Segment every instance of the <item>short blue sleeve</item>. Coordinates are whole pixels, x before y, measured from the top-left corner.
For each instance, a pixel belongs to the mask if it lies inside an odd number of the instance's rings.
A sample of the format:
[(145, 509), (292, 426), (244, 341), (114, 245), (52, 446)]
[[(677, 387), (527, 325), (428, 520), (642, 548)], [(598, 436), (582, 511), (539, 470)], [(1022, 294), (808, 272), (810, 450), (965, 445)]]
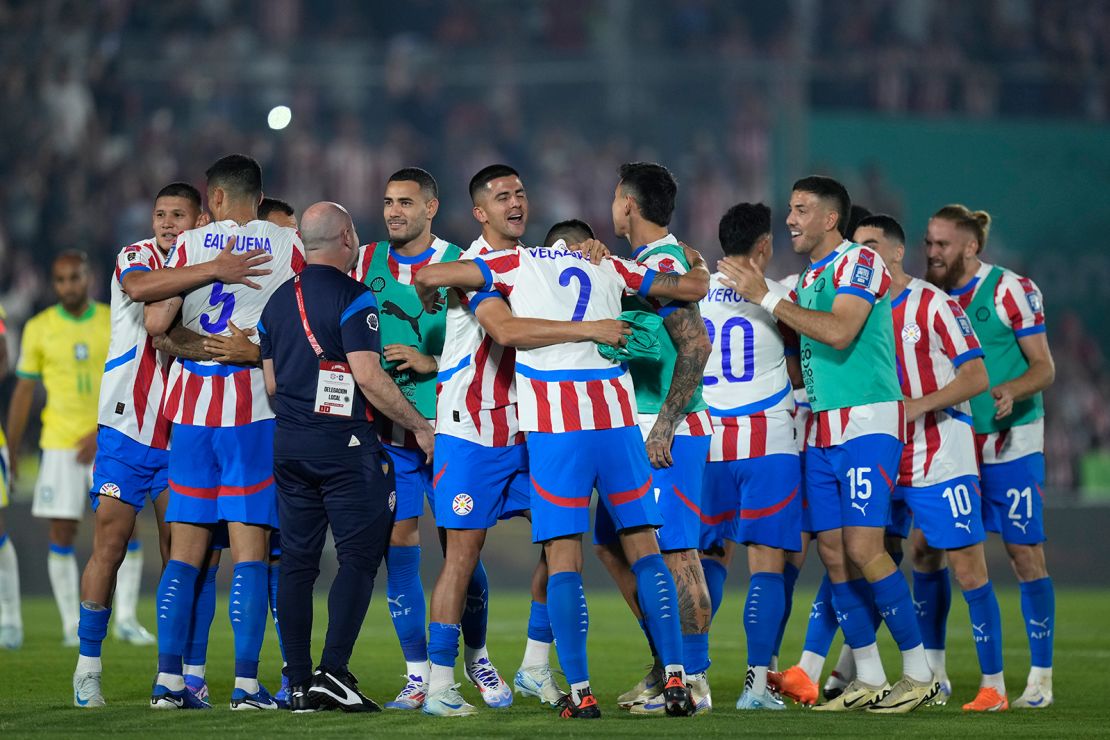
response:
[(341, 315), (340, 324), (340, 333), (344, 354), (359, 351), (369, 351), (381, 354), (381, 343), (377, 302), (372, 291), (364, 290), (361, 294), (354, 298)]

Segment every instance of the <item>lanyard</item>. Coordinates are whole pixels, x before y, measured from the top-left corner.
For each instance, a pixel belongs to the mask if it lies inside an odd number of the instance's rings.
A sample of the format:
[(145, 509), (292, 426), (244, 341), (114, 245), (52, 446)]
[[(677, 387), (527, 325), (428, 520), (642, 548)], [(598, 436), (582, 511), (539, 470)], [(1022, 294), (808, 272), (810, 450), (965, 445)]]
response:
[(305, 335), (318, 359), (322, 361), (325, 359), (325, 354), (315, 337), (309, 324), (306, 314), (300, 275), (294, 277), (294, 288), (299, 314)]

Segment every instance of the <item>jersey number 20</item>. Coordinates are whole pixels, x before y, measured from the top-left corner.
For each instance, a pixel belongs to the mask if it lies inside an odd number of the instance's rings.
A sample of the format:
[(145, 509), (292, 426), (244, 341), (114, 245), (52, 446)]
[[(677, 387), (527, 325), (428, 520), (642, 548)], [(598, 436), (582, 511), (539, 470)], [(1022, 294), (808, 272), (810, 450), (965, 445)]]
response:
[[(754, 377), (755, 364), (754, 359), (754, 330), (752, 324), (745, 318), (736, 315), (725, 321), (720, 328), (719, 336), (716, 328), (710, 320), (703, 317), (710, 342), (715, 343), (720, 339), (721, 357), (721, 373), (727, 383), (750, 382)], [(733, 333), (735, 329), (742, 329), (742, 344), (738, 347), (733, 346)], [(706, 375), (703, 379), (704, 385), (714, 385), (718, 383), (718, 377)], [(738, 349), (742, 365), (738, 375), (734, 368), (735, 354)]]

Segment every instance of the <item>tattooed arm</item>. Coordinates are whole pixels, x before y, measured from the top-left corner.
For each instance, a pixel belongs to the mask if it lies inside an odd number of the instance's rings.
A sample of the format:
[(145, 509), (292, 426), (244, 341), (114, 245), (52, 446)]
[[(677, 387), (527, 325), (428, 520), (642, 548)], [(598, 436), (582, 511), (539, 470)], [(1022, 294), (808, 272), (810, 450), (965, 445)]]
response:
[(697, 303), (689, 303), (673, 311), (664, 318), (664, 325), (676, 349), (677, 354), (669, 389), (658, 414), (656, 421), (646, 441), (648, 456), (655, 468), (672, 466), (671, 448), (675, 429), (684, 416), (684, 410), (702, 381), (704, 368), (711, 352), (711, 345)]
[(157, 335), (153, 336), (153, 344), (156, 349), (179, 358), (197, 361), (209, 360), (213, 359), (213, 355), (204, 348), (205, 337), (190, 330), (181, 325), (180, 321), (176, 321), (166, 334)]

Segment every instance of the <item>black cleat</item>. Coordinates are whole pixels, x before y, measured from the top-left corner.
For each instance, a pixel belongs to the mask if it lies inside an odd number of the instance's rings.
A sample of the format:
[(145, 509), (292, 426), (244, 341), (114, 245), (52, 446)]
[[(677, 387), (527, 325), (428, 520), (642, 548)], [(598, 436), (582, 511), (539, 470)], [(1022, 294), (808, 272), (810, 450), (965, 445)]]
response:
[(318, 668), (313, 677), (313, 681), (307, 692), (309, 699), (318, 702), (325, 708), (336, 708), (346, 712), (356, 713), (365, 712), (382, 712), (381, 706), (361, 693), (357, 687), (357, 679), (348, 671), (334, 671)]
[(325, 705), (319, 697), (310, 693), (311, 682), (306, 684), (301, 684), (290, 686), (289, 693), (289, 709), (294, 713), (308, 713), (327, 710), (333, 708), (329, 705)]
[(565, 719), (598, 719), (602, 716), (595, 698), (589, 688), (580, 693), (580, 699), (577, 705), (574, 704), (570, 694), (563, 695), (555, 705), (561, 709), (559, 716)]
[(673, 673), (668, 676), (663, 693), (666, 714), (670, 716), (681, 717), (693, 715), (696, 709), (696, 704), (693, 699), (692, 693), (688, 686), (682, 681), (681, 675)]

